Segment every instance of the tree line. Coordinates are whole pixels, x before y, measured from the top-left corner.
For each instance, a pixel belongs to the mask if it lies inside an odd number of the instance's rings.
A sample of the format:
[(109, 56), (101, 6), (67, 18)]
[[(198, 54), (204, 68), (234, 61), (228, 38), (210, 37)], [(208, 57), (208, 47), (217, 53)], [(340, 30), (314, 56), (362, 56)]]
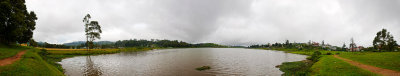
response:
[[(286, 40), (285, 43), (278, 43), (278, 42), (273, 44), (267, 43), (269, 44), (254, 45), (250, 45), (249, 48), (286, 48), (290, 49), (290, 48), (304, 49), (317, 49), (326, 50), (341, 51), (345, 51), (349, 50), (351, 51), (355, 50), (352, 48), (358, 48), (353, 38), (350, 39), (350, 43), (348, 49), (344, 43), (342, 47), (332, 46), (329, 45), (329, 47), (325, 46), (328, 45), (324, 43), (324, 41), (320, 42), (323, 44), (314, 44), (314, 42), (311, 42), (311, 40), (307, 43), (290, 43), (289, 40)], [(400, 46), (399, 46), (391, 33), (386, 30), (388, 29), (382, 29), (382, 30), (377, 32), (372, 43), (373, 47), (361, 48), (361, 50), (366, 51), (382, 52), (383, 51), (400, 51)]]
[[(149, 40), (141, 39), (131, 39), (129, 40), (119, 40), (115, 42), (104, 41), (94, 42), (93, 43), (93, 48), (103, 49), (106, 48), (116, 48), (135, 47), (150, 47), (155, 48), (153, 47), (164, 48), (187, 48), (206, 47), (225, 47), (227, 46), (220, 45), (213, 43), (201, 43), (193, 44), (181, 41), (175, 40), (163, 40), (153, 39)], [(34, 46), (46, 48), (62, 48), (67, 49), (71, 48), (74, 49), (78, 49), (87, 48), (87, 43), (85, 42), (79, 42), (72, 44), (74, 45), (68, 44), (69, 45), (61, 44), (52, 44), (45, 42), (39, 42), (35, 44), (37, 45), (31, 45)], [(103, 42), (108, 42), (106, 43), (101, 43)]]
[(186, 42), (175, 40), (156, 40), (158, 39), (144, 40), (131, 39), (129, 40), (122, 40), (116, 41), (115, 46), (120, 47), (168, 47), (179, 48), (196, 47), (226, 47), (224, 46), (212, 43), (205, 43), (191, 44)]

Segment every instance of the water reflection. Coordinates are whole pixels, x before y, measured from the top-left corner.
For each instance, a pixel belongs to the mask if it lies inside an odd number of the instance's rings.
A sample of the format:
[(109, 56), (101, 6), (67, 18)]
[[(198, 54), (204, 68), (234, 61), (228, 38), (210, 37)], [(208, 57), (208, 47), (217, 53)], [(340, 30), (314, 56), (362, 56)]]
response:
[[(254, 49), (230, 48), (187, 48), (185, 49), (174, 49), (156, 50), (141, 52), (123, 52), (115, 54), (111, 54), (91, 56), (83, 56), (63, 59), (60, 63), (64, 69), (66, 75), (71, 76), (80, 76), (84, 75), (89, 76), (195, 76), (234, 75), (245, 75), (256, 76), (263, 75), (276, 76), (282, 74), (282, 73), (279, 69), (274, 67), (284, 62), (297, 61), (304, 60), (307, 56), (287, 53), (279, 51), (260, 50)], [(211, 66), (212, 69), (204, 71), (198, 71), (194, 69), (201, 66)]]
[(91, 56), (86, 56), (86, 63), (85, 67), (84, 76), (100, 76), (102, 73), (100, 69), (98, 69), (100, 68), (96, 66), (93, 62), (91, 58)]

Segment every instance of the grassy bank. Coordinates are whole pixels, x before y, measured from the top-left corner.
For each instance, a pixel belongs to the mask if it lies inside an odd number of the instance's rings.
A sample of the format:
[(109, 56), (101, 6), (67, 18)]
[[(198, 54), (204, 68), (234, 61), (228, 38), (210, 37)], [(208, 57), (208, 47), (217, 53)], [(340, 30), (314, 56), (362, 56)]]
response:
[(0, 44), (0, 59), (2, 59), (14, 56), (15, 55), (19, 52), (24, 50), (31, 49), (29, 47), (17, 46), (5, 46)]
[(331, 55), (327, 55), (322, 57), (321, 57), (319, 61), (313, 64), (312, 68), (311, 66), (312, 73), (311, 71), (311, 75), (326, 76), (376, 76), (378, 75), (371, 72), (365, 70), (357, 67), (355, 66), (353, 66), (346, 62), (342, 60), (335, 58)]
[(400, 52), (352, 52), (354, 53), (349, 53), (341, 54), (338, 56), (345, 58), (355, 61), (365, 64), (374, 66), (382, 68), (387, 69), (398, 71), (400, 71)]
[(279, 66), (280, 69), (278, 70), (282, 70), (280, 71), (284, 72), (283, 76), (305, 76), (310, 75), (311, 70), (310, 69), (313, 63), (312, 62), (308, 60), (303, 60), (305, 61), (288, 62), (285, 62), (280, 65)]
[[(277, 48), (264, 48), (262, 49), (270, 50), (274, 50), (283, 51), (289, 53), (299, 54), (311, 56), (315, 51), (318, 51), (322, 53), (321, 58), (319, 58), (317, 62), (310, 62), (309, 60), (292, 62), (285, 62), (279, 67), (281, 71), (286, 72), (282, 75), (286, 76), (290, 76), (295, 75), (295, 76), (302, 75), (300, 76), (307, 75), (313, 75), (332, 76), (344, 76), (342, 75), (349, 76), (347, 75), (354, 76), (373, 76), (378, 75), (373, 73), (351, 65), (346, 62), (343, 61), (332, 56), (334, 54), (340, 54), (340, 56), (358, 56), (352, 54), (358, 54), (361, 52), (353, 52), (335, 51), (331, 51), (316, 49), (303, 49), (301, 50), (297, 49)], [(398, 64), (391, 61), (387, 61), (384, 63), (387, 63)], [(362, 58), (370, 58), (368, 57), (359, 57)], [(375, 61), (370, 61), (373, 62), (377, 62)], [(368, 59), (365, 60), (368, 61)], [(395, 56), (390, 56), (393, 57)]]
[(55, 67), (47, 63), (38, 53), (41, 50), (32, 48), (33, 49), (28, 49), (21, 59), (17, 61), (12, 64), (0, 67), (0, 76), (63, 76), (63, 73), (60, 71)]

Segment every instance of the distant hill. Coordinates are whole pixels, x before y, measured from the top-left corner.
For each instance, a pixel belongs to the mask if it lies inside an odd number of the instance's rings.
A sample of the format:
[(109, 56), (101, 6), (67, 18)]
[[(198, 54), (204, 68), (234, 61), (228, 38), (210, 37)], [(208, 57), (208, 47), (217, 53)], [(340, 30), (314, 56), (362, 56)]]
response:
[[(62, 45), (71, 46), (77, 46), (83, 44), (87, 43), (85, 42), (87, 41), (73, 41), (75, 42), (65, 43)], [(109, 41), (96, 41), (98, 42), (94, 42), (94, 44), (103, 45), (111, 44), (115, 44), (115, 42)]]

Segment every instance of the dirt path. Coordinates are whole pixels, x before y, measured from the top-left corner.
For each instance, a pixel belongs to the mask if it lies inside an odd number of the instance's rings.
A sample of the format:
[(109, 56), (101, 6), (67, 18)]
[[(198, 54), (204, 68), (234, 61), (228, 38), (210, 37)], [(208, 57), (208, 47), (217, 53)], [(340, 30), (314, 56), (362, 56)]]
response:
[(23, 55), (25, 54), (26, 50), (22, 51), (16, 54), (15, 56), (7, 58), (0, 60), (0, 66), (4, 66), (5, 65), (11, 64), (16, 61), (20, 59), (22, 56)]
[(381, 68), (369, 65), (367, 65), (354, 61), (344, 58), (340, 57), (336, 55), (333, 56), (339, 59), (343, 60), (351, 64), (352, 65), (356, 66), (363, 69), (370, 71), (374, 73), (380, 74), (386, 76), (400, 76), (400, 72), (392, 70), (386, 69)]

